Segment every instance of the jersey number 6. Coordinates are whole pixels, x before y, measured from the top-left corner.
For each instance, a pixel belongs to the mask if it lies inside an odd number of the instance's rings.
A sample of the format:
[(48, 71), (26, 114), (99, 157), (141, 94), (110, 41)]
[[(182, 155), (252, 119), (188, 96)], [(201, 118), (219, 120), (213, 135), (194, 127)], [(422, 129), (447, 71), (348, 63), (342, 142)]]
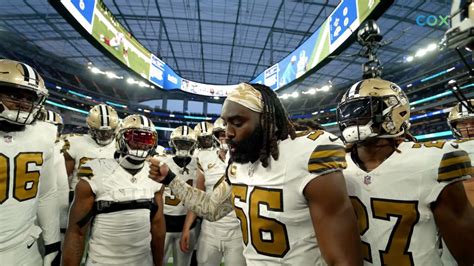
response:
[[(43, 152), (25, 152), (23, 153), (19, 153), (11, 163), (9, 158), (3, 154), (0, 153), (0, 204), (6, 201), (9, 196), (9, 182), (13, 180), (13, 197), (19, 201), (25, 201), (36, 197), (40, 175), (40, 170), (30, 170), (29, 168), (33, 165), (37, 167), (42, 166), (43, 162)], [(13, 178), (10, 178), (10, 167), (13, 167)]]
[[(268, 211), (279, 212), (283, 211), (283, 194), (281, 189), (272, 189), (259, 187), (255, 187), (251, 192), (248, 200), (249, 212), (249, 217), (246, 217), (245, 213), (242, 208), (235, 205), (236, 198), (241, 202), (247, 202), (247, 194), (248, 186), (239, 184), (232, 184), (232, 190), (233, 194), (232, 201), (234, 204), (237, 217), (240, 220), (244, 244), (247, 245), (250, 237), (252, 245), (258, 253), (269, 256), (283, 258), (290, 249), (286, 225), (274, 219), (265, 217), (260, 215), (260, 207), (265, 204)], [(250, 235), (248, 230), (250, 224)]]

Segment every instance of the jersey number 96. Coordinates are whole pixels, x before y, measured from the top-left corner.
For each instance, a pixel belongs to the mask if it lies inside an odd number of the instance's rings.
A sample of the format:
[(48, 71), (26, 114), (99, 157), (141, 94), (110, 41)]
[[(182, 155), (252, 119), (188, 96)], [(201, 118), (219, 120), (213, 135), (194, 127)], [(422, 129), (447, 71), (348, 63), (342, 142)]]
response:
[[(33, 165), (38, 167), (43, 165), (43, 152), (23, 152), (25, 153), (20, 153), (11, 160), (5, 155), (0, 153), (0, 204), (5, 202), (9, 196), (9, 189), (10, 185), (9, 182), (13, 181), (13, 197), (19, 201), (23, 201), (35, 198), (37, 194), (40, 175), (40, 170), (30, 170), (29, 168)], [(10, 176), (10, 167), (13, 167), (13, 177)]]

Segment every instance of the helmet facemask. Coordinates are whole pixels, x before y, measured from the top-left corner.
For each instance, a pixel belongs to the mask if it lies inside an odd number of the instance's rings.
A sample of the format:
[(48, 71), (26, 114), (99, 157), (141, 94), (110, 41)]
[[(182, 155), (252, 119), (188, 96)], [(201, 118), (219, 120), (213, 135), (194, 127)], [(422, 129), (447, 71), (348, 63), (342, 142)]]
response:
[[(227, 150), (229, 149), (225, 139), (225, 130), (217, 130), (213, 132), (213, 139), (216, 146), (220, 148), (219, 149), (228, 151)], [(221, 139), (222, 137), (222, 141)]]
[(177, 139), (172, 139), (170, 145), (173, 149), (174, 152), (177, 157), (191, 157), (196, 147), (196, 142), (191, 140), (184, 139), (180, 139), (176, 138)]
[(408, 129), (409, 123), (404, 123), (398, 128), (397, 128), (392, 116), (394, 110), (401, 105), (397, 97), (390, 95), (391, 96), (375, 97), (360, 97), (348, 100), (340, 104), (337, 110), (337, 118), (340, 129), (342, 133), (342, 138), (345, 143), (357, 143), (372, 138), (392, 138), (402, 135)]
[(2, 86), (0, 89), (0, 119), (16, 125), (28, 125), (33, 123), (37, 118), (47, 96), (29, 89), (11, 88), (13, 87)]
[(211, 135), (202, 135), (204, 136), (199, 136), (197, 137), (199, 146), (199, 148), (203, 149), (207, 149), (212, 148), (214, 143), (213, 142), (213, 136)]
[(454, 106), (450, 112), (448, 116), (448, 124), (453, 134), (457, 139), (474, 138), (474, 111), (473, 113), (474, 105), (474, 98), (465, 102), (461, 102)]
[(469, 118), (452, 121), (450, 122), (450, 126), (452, 130), (452, 131), (457, 139), (465, 139), (474, 138), (474, 116)]
[(99, 145), (104, 146), (109, 144), (114, 140), (115, 134), (115, 130), (110, 128), (111, 127), (107, 127), (99, 129), (91, 128), (89, 129), (89, 133), (91, 136)]
[(119, 153), (123, 155), (127, 155), (131, 158), (137, 160), (142, 160), (149, 156), (156, 147), (158, 138), (157, 133), (145, 129), (130, 128), (121, 130), (117, 136), (118, 140)]

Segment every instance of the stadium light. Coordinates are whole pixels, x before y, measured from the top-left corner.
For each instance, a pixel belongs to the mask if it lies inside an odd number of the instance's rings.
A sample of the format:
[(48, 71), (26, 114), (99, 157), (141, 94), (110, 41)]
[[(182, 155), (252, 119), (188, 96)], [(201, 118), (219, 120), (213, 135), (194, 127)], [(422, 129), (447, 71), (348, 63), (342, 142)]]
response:
[(420, 49), (415, 53), (415, 57), (420, 57), (424, 56), (427, 52), (428, 51), (424, 49)]
[(213, 99), (217, 100), (221, 99), (217, 96), (214, 96)]
[(406, 62), (411, 62), (415, 59), (414, 58), (413, 56), (410, 56), (406, 57), (405, 61), (406, 59)]
[(115, 73), (111, 72), (107, 72), (105, 73), (108, 78), (112, 79), (113, 78), (117, 78), (117, 75)]
[(329, 91), (329, 87), (330, 86), (326, 85), (320, 88), (322, 89), (319, 90), (324, 91)]
[(286, 93), (281, 96), (278, 97), (281, 98), (285, 100), (289, 98), (289, 94)]
[(102, 71), (96, 67), (92, 67), (91, 70), (93, 73), (98, 74), (96, 73), (101, 73)]
[(437, 49), (437, 44), (433, 43), (431, 43), (431, 45), (430, 43), (426, 49), (428, 51), (433, 51)]

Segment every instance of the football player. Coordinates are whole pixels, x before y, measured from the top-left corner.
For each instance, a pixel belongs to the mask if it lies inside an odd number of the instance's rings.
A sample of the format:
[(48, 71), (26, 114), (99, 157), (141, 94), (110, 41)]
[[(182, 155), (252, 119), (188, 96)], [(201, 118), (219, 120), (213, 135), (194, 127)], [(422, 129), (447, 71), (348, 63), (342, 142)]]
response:
[[(167, 263), (170, 253), (172, 253), (173, 261), (173, 265), (185, 266), (190, 264), (192, 253), (194, 249), (197, 237), (196, 234), (196, 223), (192, 214), (171, 191), (169, 187), (166, 187), (164, 192), (165, 200), (164, 210), (166, 222), (165, 259), (164, 263)], [(197, 147), (197, 135), (192, 128), (185, 126), (179, 126), (172, 131), (170, 138), (170, 145), (173, 154), (162, 158), (170, 168), (180, 174), (185, 182), (196, 187), (197, 169), (197, 162), (194, 154)], [(180, 248), (181, 239), (183, 232), (187, 235), (186, 244), (187, 248), (182, 250)], [(188, 223), (185, 227), (186, 221)]]
[(365, 265), (442, 265), (438, 247), (438, 230), (450, 250), (460, 265), (473, 265), (474, 254), (471, 248), (474, 243), (474, 216), (460, 180), (469, 177), (471, 162), (466, 152), (455, 145), (442, 141), (419, 143), (404, 140), (409, 127), (410, 109), (408, 98), (398, 85), (382, 79), (368, 79), (357, 82), (346, 92), (337, 108), (337, 119), (344, 142), (351, 145), (346, 157), (348, 166), (344, 173), (349, 193), (358, 219)]
[(38, 247), (37, 240), (41, 233), (44, 244), (45, 255), (43, 265), (59, 264), (60, 237), (59, 232), (59, 211), (57, 203), (57, 192), (54, 144), (56, 137), (56, 128), (52, 125), (41, 121), (35, 122), (48, 93), (43, 80), (34, 68), (23, 63), (3, 58), (0, 62), (0, 207), (0, 252), (1, 264), (10, 265), (39, 265), (42, 260)]
[(287, 116), (286, 111), (275, 93), (266, 85), (242, 83), (229, 93), (224, 103), (221, 116), (226, 124), (226, 136), (229, 147), (230, 161), (226, 175), (217, 182), (212, 191), (206, 193), (186, 185), (168, 166), (157, 158), (151, 160), (150, 178), (166, 183), (175, 194), (187, 207), (210, 221), (218, 220), (229, 213), (233, 206), (241, 225), (244, 248), (244, 256), (248, 265), (280, 264), (293, 265), (319, 265), (325, 262), (331, 265), (358, 265), (362, 262), (360, 251), (360, 238), (357, 231), (356, 218), (347, 195), (342, 169), (346, 167), (344, 146), (337, 137), (327, 132), (321, 131), (308, 132), (297, 136)]
[(115, 148), (113, 140), (119, 123), (119, 118), (116, 111), (110, 106), (104, 104), (100, 104), (95, 106), (90, 110), (86, 121), (89, 128), (89, 131), (87, 135), (80, 135), (74, 134), (64, 139), (64, 144), (63, 151), (68, 175), (71, 180), (70, 185), (72, 192), (79, 180), (77, 176), (78, 169), (88, 160), (96, 158), (113, 158)]
[[(242, 234), (240, 230), (240, 224), (234, 212), (230, 212), (228, 215), (217, 221), (213, 222), (205, 220), (202, 223), (198, 243), (197, 260), (199, 265), (206, 265), (211, 266), (216, 265), (220, 265), (223, 257), (226, 265), (245, 265), (245, 259), (243, 255)], [(211, 132), (210, 139), (212, 148), (199, 151), (198, 157), (198, 167), (197, 188), (204, 187), (206, 191), (211, 191), (218, 181), (224, 174), (228, 161), (228, 157), (226, 160), (226, 154), (228, 150), (225, 141), (225, 126), (222, 118), (218, 118), (213, 125), (207, 124), (203, 127), (204, 122), (195, 127), (198, 131), (198, 139), (205, 134), (207, 138), (206, 130)]]
[[(464, 105), (460, 103), (453, 107), (448, 116), (448, 123), (450, 127), (454, 137), (458, 139), (454, 142), (459, 144), (461, 148), (468, 152), (472, 162), (474, 159), (474, 114), (473, 110), (474, 106), (474, 99), (469, 99), (469, 103), (465, 102)], [(474, 179), (471, 178), (463, 182), (466, 193), (470, 201), (471, 205), (474, 205)], [(471, 177), (474, 176), (474, 173), (471, 168)], [(465, 107), (470, 104), (471, 109)]]
[[(474, 98), (467, 101), (469, 102), (460, 103), (456, 104), (451, 110), (448, 116), (448, 124), (450, 127), (453, 135), (457, 140), (454, 142), (459, 144), (464, 150), (468, 152), (472, 160), (474, 157), (474, 111), (473, 113), (474, 105)], [(468, 104), (470, 104), (470, 108), (467, 108)]]
[(60, 138), (64, 125), (63, 119), (59, 113), (44, 109), (43, 110), (42, 120), (48, 123), (55, 125), (57, 129), (57, 136), (55, 144), (55, 166), (57, 177), (58, 202), (58, 206), (60, 211), (60, 225), (61, 235), (62, 241), (64, 238), (64, 234), (66, 230), (67, 225), (67, 221), (69, 206), (69, 190), (68, 177), (65, 164), (65, 161), (61, 151), (64, 144)]
[(198, 151), (204, 150), (213, 149), (214, 145), (213, 138), (213, 125), (212, 123), (203, 121), (203, 122), (198, 123), (194, 128), (194, 132), (195, 131), (197, 135), (198, 147)]
[(163, 186), (147, 178), (149, 165), (145, 160), (155, 148), (157, 144), (157, 133), (151, 120), (142, 115), (130, 115), (125, 118), (117, 134), (115, 143), (116, 147), (114, 158), (103, 158), (90, 160), (81, 166), (77, 175), (81, 178), (76, 187), (74, 199), (69, 216), (69, 223), (65, 240), (63, 261), (64, 265), (79, 265), (84, 251), (84, 242), (88, 229), (92, 223), (90, 235), (86, 265), (162, 265), (165, 228), (163, 213)]

